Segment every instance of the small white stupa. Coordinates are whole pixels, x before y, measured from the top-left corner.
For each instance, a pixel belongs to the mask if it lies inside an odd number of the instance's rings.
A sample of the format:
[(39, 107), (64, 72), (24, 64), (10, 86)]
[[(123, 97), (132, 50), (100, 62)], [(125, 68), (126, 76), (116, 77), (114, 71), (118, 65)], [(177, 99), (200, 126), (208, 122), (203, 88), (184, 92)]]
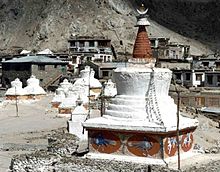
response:
[(52, 105), (52, 107), (56, 108), (60, 107), (59, 106), (64, 100), (68, 94), (70, 86), (71, 87), (72, 87), (72, 83), (71, 83), (66, 79), (65, 78), (61, 84), (60, 82), (60, 85), (56, 90), (54, 98), (53, 98), (51, 103)]
[(6, 100), (17, 100), (15, 99), (22, 100), (26, 100), (27, 98), (27, 91), (22, 88), (22, 83), (17, 77), (15, 80), (11, 82), (11, 88), (8, 89), (5, 94), (6, 98)]
[(193, 134), (198, 124), (197, 120), (184, 117), (182, 112), (180, 113), (179, 122), (179, 138), (177, 132), (177, 107), (172, 98), (168, 95), (172, 74), (171, 70), (164, 68), (155, 68), (155, 60), (153, 57), (150, 43), (145, 26), (149, 25), (146, 15), (147, 11), (142, 7), (141, 11), (139, 10), (138, 22), (137, 23), (138, 31), (133, 51), (133, 58), (129, 60), (128, 67), (118, 68), (113, 72), (114, 81), (116, 82), (117, 94), (115, 98), (113, 98), (107, 109), (102, 117), (89, 119), (82, 124), (88, 132), (89, 152), (88, 156), (91, 156), (95, 158), (104, 158), (123, 160), (137, 161), (147, 163), (159, 163), (164, 164), (165, 159), (177, 155), (177, 145), (179, 144), (181, 154), (188, 153), (192, 150), (194, 142)]
[(37, 79), (33, 74), (27, 81), (27, 85), (24, 89), (30, 97), (32, 99), (38, 99), (45, 95), (46, 95), (46, 93), (43, 88), (39, 85), (39, 79)]
[[(62, 84), (60, 88), (65, 94), (65, 98), (61, 100), (60, 104), (58, 105), (58, 109), (59, 113), (58, 116), (70, 117), (71, 113), (70, 112), (74, 109), (76, 105), (75, 103), (78, 97), (80, 97), (83, 103), (84, 107), (86, 107), (87, 108), (89, 100), (89, 98), (92, 99), (92, 98), (95, 99), (100, 95), (102, 87), (101, 83), (96, 79), (94, 78), (94, 74), (95, 74), (93, 70), (91, 70), (89, 66), (86, 66), (85, 69), (80, 72), (80, 78), (77, 79), (73, 85), (71, 85), (65, 81)], [(55, 105), (55, 100), (53, 100), (52, 103), (53, 105), (53, 101)]]
[(86, 130), (84, 131), (82, 124), (86, 119), (88, 114), (88, 109), (87, 111), (83, 105), (83, 101), (79, 97), (76, 102), (76, 108), (72, 111), (71, 118), (68, 122), (68, 129), (69, 133), (76, 135), (80, 140), (86, 140), (88, 137), (88, 132)]
[(98, 79), (94, 78), (95, 73), (93, 69), (92, 69), (88, 66), (86, 66), (85, 69), (80, 72), (80, 78), (79, 78), (75, 81), (74, 86), (76, 86), (89, 87), (90, 89), (90, 96), (94, 96), (96, 98), (100, 95), (102, 87), (102, 85)]
[(104, 92), (104, 96), (109, 97), (115, 97), (113, 96), (117, 95), (117, 93), (116, 84), (111, 81), (113, 80), (109, 79), (105, 84)]

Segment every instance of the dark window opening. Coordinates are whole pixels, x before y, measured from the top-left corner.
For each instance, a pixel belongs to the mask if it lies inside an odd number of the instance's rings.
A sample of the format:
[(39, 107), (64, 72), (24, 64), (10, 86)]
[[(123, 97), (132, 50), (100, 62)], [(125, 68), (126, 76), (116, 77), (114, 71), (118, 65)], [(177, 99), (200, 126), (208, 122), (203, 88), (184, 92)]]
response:
[(40, 70), (44, 71), (45, 69), (45, 65), (38, 65), (38, 70)]
[(207, 80), (208, 84), (212, 85), (213, 83), (213, 76), (212, 75), (208, 75), (207, 78)]
[(70, 42), (70, 47), (75, 47), (76, 46), (75, 42)]
[(186, 73), (186, 80), (191, 80), (191, 74), (190, 73)]
[(94, 41), (89, 41), (89, 47), (94, 47), (95, 45)]
[(220, 75), (218, 75), (217, 78), (217, 82), (219, 82), (220, 84)]
[(79, 47), (84, 47), (84, 41), (79, 41)]
[(174, 74), (176, 75), (176, 80), (181, 80), (181, 73)]
[(204, 64), (202, 65), (208, 67), (209, 66), (209, 62), (205, 62), (201, 63)]
[(87, 61), (91, 61), (92, 59), (92, 57), (87, 57)]
[(108, 71), (104, 71), (102, 72), (103, 76), (104, 77), (108, 77), (109, 76), (109, 72)]
[(166, 56), (169, 56), (169, 50), (166, 50)]

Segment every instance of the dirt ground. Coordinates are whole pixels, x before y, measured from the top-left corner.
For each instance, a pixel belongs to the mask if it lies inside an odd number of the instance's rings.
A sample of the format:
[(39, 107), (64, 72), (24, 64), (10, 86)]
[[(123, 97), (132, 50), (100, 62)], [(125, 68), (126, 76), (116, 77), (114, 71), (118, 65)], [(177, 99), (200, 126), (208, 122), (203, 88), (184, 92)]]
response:
[(14, 103), (4, 103), (0, 108), (0, 171), (2, 172), (7, 171), (10, 164), (11, 157), (17, 154), (29, 152), (40, 149), (46, 149), (47, 145), (47, 140), (46, 136), (51, 130), (60, 128), (62, 127), (66, 127), (67, 118), (60, 118), (56, 117), (57, 112), (55, 109), (51, 109), (50, 102), (52, 99), (52, 94), (39, 101), (30, 103), (18, 103), (18, 118), (16, 115), (16, 108)]
[[(16, 117), (16, 108), (14, 103), (4, 103), (0, 108), (0, 171), (2, 172), (7, 171), (10, 164), (11, 158), (13, 155), (26, 153), (38, 150), (47, 148), (47, 135), (52, 131), (50, 130), (66, 127), (67, 119), (65, 118), (60, 118), (56, 117), (57, 113), (57, 110), (51, 108), (50, 103), (52, 99), (52, 95), (49, 95), (39, 101), (30, 103), (22, 103), (18, 104), (18, 117)], [(204, 150), (208, 149), (212, 147), (218, 147), (220, 144), (220, 129), (216, 127), (219, 125), (210, 119), (207, 118), (200, 114), (192, 114), (188, 117), (195, 117), (199, 120), (200, 124), (195, 133), (195, 143)], [(199, 164), (205, 161), (206, 162), (214, 160), (220, 160), (220, 154), (202, 154), (183, 161), (181, 167), (184, 168), (188, 167), (193, 164)], [(175, 168), (176, 164), (173, 164), (172, 168)]]

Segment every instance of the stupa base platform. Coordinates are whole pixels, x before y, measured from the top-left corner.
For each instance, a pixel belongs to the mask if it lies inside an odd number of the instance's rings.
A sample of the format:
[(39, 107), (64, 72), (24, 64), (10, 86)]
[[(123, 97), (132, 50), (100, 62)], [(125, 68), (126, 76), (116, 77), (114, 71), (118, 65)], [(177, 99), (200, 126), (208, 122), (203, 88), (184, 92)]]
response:
[(52, 108), (58, 108), (61, 103), (62, 102), (52, 102), (51, 104)]
[[(154, 159), (146, 157), (135, 157), (123, 155), (118, 155), (104, 154), (90, 153), (89, 153), (84, 156), (85, 158), (94, 159), (98, 159), (116, 161), (125, 162), (129, 162), (138, 164), (155, 165), (166, 166), (170, 167), (174, 169), (177, 169), (178, 165), (178, 157), (176, 156), (171, 157), (163, 159)], [(201, 153), (199, 153), (195, 151), (190, 151), (180, 155), (180, 162), (186, 159), (194, 157), (201, 156)]]
[(71, 114), (71, 113), (73, 109), (74, 108), (58, 108), (58, 113), (61, 114), (65, 115), (66, 114)]
[(28, 100), (29, 98), (29, 96), (27, 95), (16, 95), (18, 96), (14, 95), (6, 95), (6, 100)]
[(14, 95), (7, 95), (6, 98), (6, 100), (36, 100), (41, 99), (47, 95), (16, 95), (18, 96)]
[(57, 114), (57, 117), (66, 118), (71, 118), (71, 113), (61, 113)]
[[(98, 128), (99, 129), (90, 128), (86, 128), (88, 132), (89, 144), (89, 149), (90, 153), (101, 154), (120, 155), (124, 156), (139, 157), (146, 157), (154, 159), (164, 159), (170, 157), (177, 156), (177, 132), (175, 131), (164, 132), (140, 131), (135, 130), (135, 131), (129, 130), (131, 131), (119, 130), (110, 130)], [(196, 127), (180, 129), (179, 140), (179, 146), (181, 154), (188, 152), (192, 150), (194, 144), (193, 133)]]

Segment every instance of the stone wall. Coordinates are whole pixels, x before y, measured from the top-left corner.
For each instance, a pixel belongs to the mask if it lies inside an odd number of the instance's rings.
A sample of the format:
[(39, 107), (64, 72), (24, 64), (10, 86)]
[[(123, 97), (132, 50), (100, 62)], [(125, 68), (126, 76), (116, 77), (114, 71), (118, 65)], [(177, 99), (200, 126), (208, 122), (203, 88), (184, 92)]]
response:
[(32, 74), (36, 76), (40, 81), (40, 86), (44, 87), (46, 85), (51, 82), (53, 82), (54, 79), (59, 78), (59, 77), (61, 74), (65, 74), (66, 72), (66, 67), (64, 66), (53, 64), (47, 64), (49, 65), (45, 65), (45, 70), (40, 70), (38, 69), (38, 65), (32, 65)]
[(2, 86), (5, 87), (11, 87), (10, 82), (16, 79), (17, 78), (19, 78), (23, 84), (23, 86), (26, 86), (26, 80), (30, 78), (31, 74), (31, 65), (29, 64), (11, 64), (3, 64), (2, 67)]
[[(181, 104), (185, 106), (189, 106), (197, 108), (206, 107), (220, 107), (220, 97), (219, 93), (213, 93), (215, 94), (209, 93), (211, 94), (192, 93), (186, 94), (188, 93), (182, 93), (180, 94)], [(175, 93), (170, 93), (170, 95), (174, 100), (177, 105), (177, 94)]]

